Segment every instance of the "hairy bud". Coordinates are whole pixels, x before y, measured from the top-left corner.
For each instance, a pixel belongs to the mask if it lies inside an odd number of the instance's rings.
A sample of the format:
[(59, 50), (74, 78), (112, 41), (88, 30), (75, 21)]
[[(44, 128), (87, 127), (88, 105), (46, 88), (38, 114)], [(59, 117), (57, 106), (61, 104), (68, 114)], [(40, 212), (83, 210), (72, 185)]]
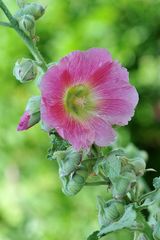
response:
[(77, 171), (71, 174), (71, 175), (67, 177), (63, 177), (61, 178), (63, 186), (63, 189), (62, 189), (65, 195), (70, 196), (76, 195), (83, 187), (85, 184), (87, 178), (89, 174), (88, 169), (86, 169), (86, 168), (82, 163), (81, 165)]
[(43, 16), (45, 12), (45, 9), (41, 4), (37, 3), (30, 3), (32, 4), (27, 4), (24, 9), (24, 10), (27, 14), (31, 14), (35, 19), (36, 20)]
[(107, 226), (112, 223), (119, 220), (121, 218), (125, 211), (125, 207), (123, 202), (118, 200), (110, 200), (107, 202), (106, 202), (102, 199), (99, 197), (98, 196), (98, 201), (99, 217), (98, 216), (100, 226)]
[(22, 7), (16, 12), (15, 17), (17, 20), (21, 17), (25, 15), (30, 15), (36, 20), (37, 20), (44, 15), (45, 11), (45, 7), (42, 5), (38, 3), (31, 3), (29, 4), (23, 4), (23, 7)]
[(73, 149), (74, 148), (70, 147), (65, 151), (59, 151), (55, 152), (53, 157), (56, 158), (57, 161), (59, 166), (59, 173), (60, 177), (66, 176), (70, 174), (77, 169), (79, 164), (80, 164), (81, 158), (81, 154)]
[(18, 80), (22, 83), (25, 83), (36, 78), (38, 71), (37, 67), (34, 61), (30, 59), (23, 58), (23, 59), (17, 61), (13, 70), (13, 74), (16, 78)]
[(28, 14), (26, 15), (21, 16), (18, 22), (19, 22), (19, 26), (21, 30), (22, 30), (27, 34), (31, 34), (29, 35), (34, 36), (35, 34), (35, 20), (33, 16)]

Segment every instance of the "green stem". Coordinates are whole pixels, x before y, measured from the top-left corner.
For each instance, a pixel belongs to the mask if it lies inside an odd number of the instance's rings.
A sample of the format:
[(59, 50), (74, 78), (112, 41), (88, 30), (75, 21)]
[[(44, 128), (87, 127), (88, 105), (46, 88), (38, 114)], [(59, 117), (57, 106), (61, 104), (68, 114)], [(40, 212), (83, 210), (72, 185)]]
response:
[(151, 227), (149, 225), (144, 217), (141, 213), (139, 213), (138, 218), (141, 224), (143, 224), (143, 231), (141, 230), (140, 232), (144, 234), (145, 236), (146, 234), (147, 240), (154, 240), (153, 235), (153, 231)]
[(139, 202), (141, 202), (148, 197), (148, 196), (153, 194), (157, 192), (157, 189), (154, 190), (141, 196), (139, 200)]
[(100, 181), (98, 182), (87, 182), (86, 181), (85, 186), (97, 186), (102, 185), (106, 185), (108, 184), (104, 181)]
[(10, 23), (6, 22), (0, 22), (0, 26), (8, 27), (12, 28), (12, 25)]
[(37, 47), (33, 42), (28, 36), (27, 34), (22, 31), (19, 27), (19, 25), (17, 21), (12, 15), (7, 7), (3, 2), (4, 1), (0, 0), (0, 7), (10, 22), (11, 25), (23, 40), (25, 44), (28, 48), (34, 57), (36, 61), (40, 63), (43, 70), (45, 72), (48, 68), (47, 64), (39, 51)]
[(109, 178), (105, 177), (105, 175), (101, 172), (99, 172), (99, 176), (105, 181), (109, 183), (107, 184), (110, 184)]

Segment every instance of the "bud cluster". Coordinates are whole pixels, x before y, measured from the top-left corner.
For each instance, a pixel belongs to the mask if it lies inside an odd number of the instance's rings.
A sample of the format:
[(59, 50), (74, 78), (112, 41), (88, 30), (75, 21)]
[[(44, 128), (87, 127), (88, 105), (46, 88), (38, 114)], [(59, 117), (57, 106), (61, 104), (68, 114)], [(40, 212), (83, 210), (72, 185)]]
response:
[[(135, 237), (136, 240), (160, 240), (160, 223), (159, 219), (154, 218), (154, 224), (146, 221), (142, 214), (141, 210), (148, 209), (160, 199), (160, 178), (155, 178), (153, 182), (154, 191), (147, 194), (145, 194), (145, 190), (142, 186), (141, 178), (147, 170), (146, 167), (147, 155), (144, 151), (140, 151), (131, 144), (127, 148), (107, 151), (102, 148), (98, 148), (94, 145), (90, 151), (83, 151), (77, 152), (72, 147), (68, 147), (62, 151), (53, 151), (51, 158), (57, 160), (59, 167), (59, 174), (62, 184), (62, 190), (68, 197), (76, 194), (86, 185), (97, 185), (102, 182), (98, 181), (103, 179), (103, 184), (107, 186), (110, 190), (112, 194), (112, 199), (106, 200), (99, 196), (97, 199), (98, 213), (98, 219), (100, 227), (100, 230), (95, 232), (89, 236), (88, 240), (93, 239), (98, 239), (110, 233), (123, 229), (130, 229), (131, 231), (140, 232)], [(93, 176), (96, 176), (97, 181), (90, 181), (96, 178)]]
[(18, 0), (17, 3), (20, 8), (17, 12), (16, 11), (15, 17), (17, 20), (19, 24), (19, 28), (27, 34), (33, 38), (35, 37), (35, 21), (42, 17), (44, 15), (45, 11), (45, 9), (41, 4), (37, 3), (26, 3), (26, 1), (20, 0)]
[(76, 194), (82, 189), (85, 184), (88, 177), (91, 171), (90, 161), (89, 161), (85, 159), (86, 155), (84, 152), (79, 152), (75, 151), (72, 147), (68, 147), (66, 150), (62, 151), (58, 151), (53, 154), (53, 159), (56, 159), (58, 163), (59, 167), (59, 175), (63, 185), (62, 190), (66, 195), (71, 196)]

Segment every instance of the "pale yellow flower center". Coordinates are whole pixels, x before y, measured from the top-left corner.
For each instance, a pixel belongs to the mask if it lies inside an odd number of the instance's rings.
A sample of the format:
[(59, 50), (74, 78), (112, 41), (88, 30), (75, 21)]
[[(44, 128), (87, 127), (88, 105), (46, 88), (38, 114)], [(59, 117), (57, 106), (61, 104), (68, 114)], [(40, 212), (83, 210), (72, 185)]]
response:
[(80, 121), (86, 120), (87, 119), (92, 116), (92, 115), (95, 111), (97, 106), (97, 102), (95, 99), (95, 95), (92, 88), (87, 85), (79, 84), (68, 88), (65, 93), (63, 98), (65, 109), (70, 115), (72, 117)]

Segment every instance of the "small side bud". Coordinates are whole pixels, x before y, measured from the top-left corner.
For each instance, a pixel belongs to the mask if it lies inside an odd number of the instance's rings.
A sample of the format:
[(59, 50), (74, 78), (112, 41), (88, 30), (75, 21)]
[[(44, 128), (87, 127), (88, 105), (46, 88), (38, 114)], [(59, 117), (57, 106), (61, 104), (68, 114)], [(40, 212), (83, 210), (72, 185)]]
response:
[(21, 131), (29, 129), (31, 127), (36, 124), (40, 121), (40, 107), (41, 97), (39, 96), (35, 96), (31, 98), (30, 98), (28, 102), (24, 113), (20, 120), (19, 124), (17, 128), (18, 131)]
[(84, 186), (89, 173), (85, 166), (82, 163), (81, 165), (77, 171), (72, 174), (68, 177), (61, 177), (62, 182), (63, 186), (62, 191), (63, 191), (65, 195), (70, 196), (76, 195), (83, 187)]
[(116, 221), (117, 221), (121, 218), (125, 211), (125, 207), (123, 202), (118, 200), (110, 200), (107, 202), (106, 202), (102, 199), (99, 196), (98, 199), (98, 208), (99, 212), (98, 216), (100, 227), (107, 226), (111, 224)]
[(20, 17), (18, 23), (19, 21), (19, 26), (21, 30), (22, 30), (27, 34), (31, 34), (29, 35), (34, 36), (35, 34), (35, 20), (33, 16), (28, 14), (26, 15), (24, 15)]
[(17, 61), (13, 70), (13, 74), (16, 78), (18, 80), (22, 83), (25, 83), (36, 78), (38, 71), (37, 67), (34, 61), (30, 59), (26, 59), (24, 58), (22, 59)]
[(112, 201), (107, 202), (105, 209), (106, 216), (108, 221), (108, 224), (118, 220), (121, 218), (124, 213), (125, 209), (124, 204), (120, 201), (114, 200), (110, 200)]
[(25, 13), (33, 16), (35, 20), (37, 20), (44, 15), (45, 11), (45, 10), (44, 6), (38, 3), (33, 3), (25, 5), (24, 10), (23, 10)]
[(81, 158), (81, 154), (73, 149), (74, 148), (70, 147), (65, 151), (58, 151), (54, 153), (53, 157), (56, 158), (59, 166), (59, 173), (60, 177), (66, 176), (70, 174), (77, 169), (79, 164), (80, 164)]

